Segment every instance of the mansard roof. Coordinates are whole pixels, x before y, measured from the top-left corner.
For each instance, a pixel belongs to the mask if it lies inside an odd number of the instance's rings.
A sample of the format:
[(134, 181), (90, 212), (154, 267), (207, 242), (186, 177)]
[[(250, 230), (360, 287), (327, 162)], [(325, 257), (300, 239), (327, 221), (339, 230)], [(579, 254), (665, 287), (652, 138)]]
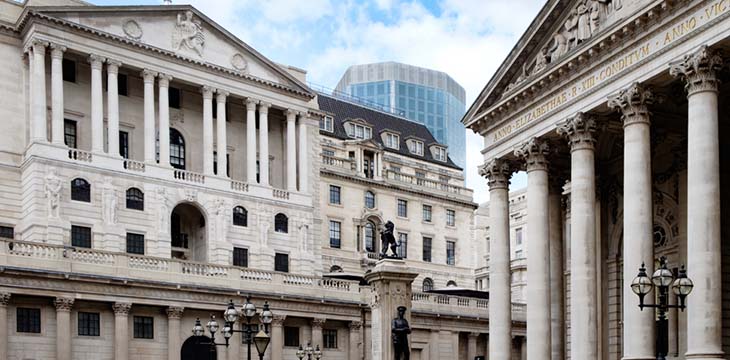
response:
[[(334, 121), (334, 132), (320, 131), (322, 135), (331, 136), (343, 140), (351, 139), (347, 134), (343, 124), (349, 120), (362, 119), (372, 126), (372, 141), (382, 147), (385, 151), (443, 166), (461, 170), (450, 158), (445, 162), (435, 160), (428, 149), (424, 147), (424, 156), (419, 156), (410, 152), (406, 142), (410, 138), (423, 139), (425, 145), (438, 143), (426, 126), (406, 119), (359, 105), (327, 95), (318, 93), (319, 110), (332, 114)], [(380, 135), (382, 131), (389, 131), (399, 133), (399, 149), (388, 148), (384, 144)], [(445, 145), (439, 144), (445, 148)]]

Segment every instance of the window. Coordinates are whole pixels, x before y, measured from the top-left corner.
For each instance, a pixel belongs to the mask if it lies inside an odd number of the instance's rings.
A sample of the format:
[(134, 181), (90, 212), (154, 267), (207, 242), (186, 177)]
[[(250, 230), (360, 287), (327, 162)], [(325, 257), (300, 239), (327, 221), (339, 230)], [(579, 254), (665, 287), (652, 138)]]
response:
[(124, 96), (128, 96), (128, 78), (126, 74), (120, 74), (122, 73), (118, 74), (118, 94)]
[(329, 132), (333, 132), (333, 118), (330, 116), (324, 116), (324, 117), (320, 119), (320, 129)]
[(133, 333), (134, 338), (141, 339), (154, 339), (154, 318), (146, 316), (133, 316)]
[(64, 142), (68, 147), (73, 148), (77, 148), (77, 125), (76, 121), (64, 119)]
[(233, 210), (233, 225), (246, 227), (247, 225), (247, 210), (244, 208), (240, 206), (236, 206)]
[(181, 107), (181, 90), (177, 88), (171, 87), (168, 90), (169, 107), (171, 108), (180, 109)]
[(85, 179), (77, 178), (71, 181), (71, 199), (77, 201), (90, 202), (90, 185)]
[(398, 239), (399, 245), (397, 249), (398, 256), (402, 258), (407, 258), (407, 254), (408, 234), (406, 233), (398, 233)]
[(138, 254), (143, 255), (145, 252), (145, 242), (143, 234), (127, 233), (126, 238), (126, 252), (130, 254)]
[(288, 219), (286, 215), (282, 213), (280, 213), (275, 216), (275, 232), (284, 233), (288, 233)]
[(13, 227), (5, 226), (0, 226), (0, 238), (14, 239), (14, 229)]
[(455, 265), (455, 242), (453, 241), (447, 241), (446, 244), (446, 258), (447, 265)]
[(16, 311), (16, 331), (26, 333), (41, 333), (41, 320), (40, 309), (36, 308), (22, 308), (18, 307)]
[(431, 262), (432, 260), (431, 254), (432, 250), (432, 238), (428, 237), (423, 237), (423, 255), (422, 257), (424, 262)]
[(456, 282), (454, 280), (450, 280), (448, 281), (446, 286), (449, 287), (456, 287), (458, 286)]
[[(218, 168), (217, 151), (213, 151), (213, 169), (215, 174), (218, 174)], [(226, 176), (230, 177), (230, 154), (226, 154)]]
[(343, 272), (343, 268), (337, 265), (334, 265), (330, 267), (330, 273), (339, 273)]
[(122, 157), (126, 159), (129, 159), (129, 133), (125, 131), (119, 131), (119, 152)]
[(367, 191), (365, 192), (364, 203), (366, 208), (369, 209), (374, 209), (375, 207), (375, 194), (371, 191)]
[(341, 204), (341, 187), (333, 185), (329, 185), (329, 200), (330, 204)]
[(323, 153), (324, 156), (333, 157), (335, 156), (335, 151), (328, 149), (323, 149), (322, 153)]
[(350, 124), (346, 127), (347, 129), (348, 136), (353, 138), (360, 139), (370, 139), (372, 136), (372, 129), (367, 126), (359, 124)]
[(72, 225), (71, 232), (71, 238), (72, 246), (76, 247), (91, 248), (91, 228), (87, 227)]
[(522, 228), (519, 228), (515, 229), (515, 237), (516, 245), (521, 245), (523, 241), (523, 230)]
[(288, 254), (279, 253), (275, 253), (275, 271), (285, 272), (289, 272), (289, 258)]
[(423, 281), (422, 287), (422, 291), (424, 292), (428, 292), (433, 290), (433, 280), (429, 278), (425, 278)]
[(64, 81), (75, 83), (76, 81), (76, 62), (72, 60), (63, 58), (62, 63), (62, 70), (63, 74), (62, 76)]
[(100, 317), (99, 313), (78, 312), (78, 336), (100, 336)]
[(423, 156), (423, 147), (424, 145), (422, 141), (416, 140), (411, 140), (409, 144), (409, 151), (414, 154)]
[(390, 133), (386, 133), (385, 136), (385, 146), (389, 148), (395, 149), (399, 149), (399, 136), (395, 134)]
[(126, 208), (129, 209), (144, 211), (144, 193), (140, 189), (136, 188), (131, 188), (126, 191)]
[(445, 149), (441, 147), (435, 147), (434, 150), (434, 159), (438, 161), (443, 161), (445, 162), (447, 160), (446, 149)]
[(423, 221), (426, 222), (431, 222), (432, 220), (432, 206), (428, 205), (423, 205)]
[(338, 221), (329, 221), (329, 229), (330, 247), (335, 248), (341, 248), (341, 223)]
[(364, 234), (365, 240), (365, 250), (369, 252), (375, 252), (375, 226), (372, 222), (368, 221), (365, 226)]
[(245, 248), (234, 247), (233, 252), (233, 265), (236, 266), (244, 267), (248, 267), (248, 250), (249, 249)]
[(291, 347), (297, 347), (300, 345), (299, 334), (299, 327), (284, 326), (284, 346)]
[(450, 209), (447, 209), (446, 212), (446, 222), (447, 226), (455, 226), (455, 211)]
[(183, 137), (177, 129), (171, 128), (169, 129), (170, 135), (170, 162), (171, 166), (177, 169), (185, 170), (186, 167), (185, 162), (185, 141)]
[(408, 205), (407, 201), (402, 199), (398, 199), (397, 202), (397, 213), (399, 217), (404, 217), (405, 219), (408, 215), (407, 206)]
[(324, 329), (322, 330), (323, 342), (323, 348), (326, 349), (337, 349), (337, 337), (338, 333), (336, 329)]

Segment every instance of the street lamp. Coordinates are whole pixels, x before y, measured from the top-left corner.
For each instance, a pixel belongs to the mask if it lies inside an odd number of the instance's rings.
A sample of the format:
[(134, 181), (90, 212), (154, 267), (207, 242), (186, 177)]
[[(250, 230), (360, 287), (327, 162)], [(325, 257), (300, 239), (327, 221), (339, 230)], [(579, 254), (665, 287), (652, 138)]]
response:
[(311, 343), (307, 343), (306, 347), (303, 348), (300, 343), (299, 348), (296, 353), (296, 356), (301, 360), (303, 359), (306, 354), (308, 360), (312, 360), (312, 356), (314, 356), (314, 359), (319, 360), (322, 358), (322, 352), (318, 344), (315, 349), (312, 348)]
[[(668, 324), (666, 313), (669, 309), (675, 308), (683, 311), (686, 307), (685, 302), (686, 298), (691, 292), (693, 288), (693, 283), (687, 276), (687, 271), (683, 265), (675, 279), (673, 272), (667, 268), (666, 257), (662, 256), (659, 261), (659, 268), (652, 274), (651, 278), (648, 277), (644, 263), (640, 266), (638, 276), (631, 282), (631, 290), (639, 296), (639, 306), (642, 311), (645, 307), (657, 309), (658, 314), (657, 327), (656, 350), (657, 360), (665, 360), (668, 352)], [(644, 304), (644, 297), (657, 287), (658, 304)], [(679, 305), (669, 305), (669, 287), (679, 299)]]

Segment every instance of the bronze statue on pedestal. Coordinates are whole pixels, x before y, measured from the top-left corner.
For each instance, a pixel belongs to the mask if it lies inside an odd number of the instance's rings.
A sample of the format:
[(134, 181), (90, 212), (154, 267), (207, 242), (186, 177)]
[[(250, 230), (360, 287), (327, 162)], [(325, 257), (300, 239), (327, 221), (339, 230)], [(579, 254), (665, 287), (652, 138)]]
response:
[(411, 331), (408, 321), (404, 317), (407, 308), (404, 306), (399, 306), (397, 309), (398, 313), (398, 317), (392, 320), (392, 338), (395, 360), (410, 360), (410, 352), (408, 340), (408, 335)]

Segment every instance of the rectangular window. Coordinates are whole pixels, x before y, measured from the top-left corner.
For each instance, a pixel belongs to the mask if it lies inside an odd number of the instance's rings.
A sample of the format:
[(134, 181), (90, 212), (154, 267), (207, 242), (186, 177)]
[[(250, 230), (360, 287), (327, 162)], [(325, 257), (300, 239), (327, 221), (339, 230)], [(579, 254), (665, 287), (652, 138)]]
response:
[(426, 222), (431, 222), (432, 220), (432, 206), (428, 205), (423, 205), (423, 221)]
[(72, 225), (71, 232), (71, 240), (72, 246), (76, 247), (91, 248), (91, 228), (87, 227)]
[(300, 345), (299, 334), (299, 327), (284, 326), (284, 346), (291, 347), (297, 347)]
[(323, 155), (331, 157), (333, 157), (335, 156), (335, 152), (332, 150), (327, 149), (323, 149)]
[(288, 254), (279, 253), (275, 253), (275, 271), (284, 272), (289, 272), (289, 258)]
[(408, 237), (408, 233), (398, 233), (398, 239), (399, 245), (397, 249), (398, 256), (402, 258), (407, 258)]
[(410, 140), (409, 151), (412, 153), (418, 155), (423, 155), (423, 143), (422, 141), (412, 140), (411, 142)]
[(330, 116), (324, 116), (320, 121), (320, 129), (329, 132), (333, 132), (333, 118)]
[(12, 227), (4, 226), (0, 226), (0, 238), (14, 239), (14, 228)]
[(446, 149), (438, 147), (436, 148), (435, 149), (434, 156), (435, 160), (442, 161), (446, 161), (447, 158), (446, 153)]
[(126, 159), (129, 159), (129, 133), (125, 131), (119, 131), (119, 152), (122, 157)]
[(143, 256), (145, 248), (144, 234), (126, 233), (126, 252), (130, 254), (139, 254)]
[(398, 199), (397, 202), (397, 213), (399, 217), (404, 217), (405, 219), (408, 215), (407, 207), (408, 203), (407, 201), (402, 199)]
[(134, 338), (141, 339), (154, 339), (154, 318), (146, 316), (133, 316), (133, 333)]
[(118, 94), (124, 96), (128, 96), (128, 78), (126, 74), (120, 74), (122, 73), (118, 74)]
[(428, 237), (423, 237), (423, 261), (427, 262), (431, 262), (432, 260), (431, 254), (432, 250), (432, 238)]
[(249, 249), (245, 248), (234, 247), (233, 252), (233, 265), (236, 266), (244, 267), (248, 267), (248, 250)]
[(63, 81), (75, 83), (76, 81), (76, 62), (72, 60), (63, 58), (62, 63)]
[(516, 245), (521, 245), (523, 241), (523, 230), (522, 228), (519, 228), (515, 229), (515, 237)]
[(100, 313), (78, 312), (78, 336), (100, 336)]
[(181, 90), (177, 88), (171, 87), (168, 90), (169, 107), (171, 108), (180, 109), (181, 107)]
[(341, 223), (337, 221), (329, 221), (329, 229), (330, 247), (335, 248), (341, 248)]
[(77, 125), (76, 121), (64, 119), (64, 141), (67, 146), (71, 148), (77, 148)]
[(446, 222), (448, 226), (455, 226), (455, 210), (447, 209), (446, 212)]
[(385, 146), (394, 149), (398, 149), (399, 147), (399, 136), (395, 134), (387, 133), (386, 132), (385, 142)]
[(446, 249), (447, 265), (455, 265), (455, 242), (453, 241), (447, 241), (446, 245)]
[(329, 189), (329, 200), (330, 204), (341, 204), (341, 187), (333, 185), (330, 185)]
[(326, 349), (337, 349), (337, 337), (338, 333), (336, 329), (324, 329), (322, 330), (323, 342), (323, 348)]
[(26, 333), (41, 333), (41, 320), (40, 309), (36, 308), (22, 308), (18, 307), (16, 311), (16, 331)]

